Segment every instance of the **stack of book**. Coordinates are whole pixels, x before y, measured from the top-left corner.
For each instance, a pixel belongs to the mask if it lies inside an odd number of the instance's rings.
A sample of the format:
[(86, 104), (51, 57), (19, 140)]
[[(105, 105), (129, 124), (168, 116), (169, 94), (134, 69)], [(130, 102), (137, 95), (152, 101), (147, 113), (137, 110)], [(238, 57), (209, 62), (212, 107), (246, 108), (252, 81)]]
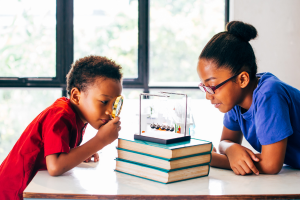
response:
[(209, 174), (211, 157), (212, 143), (207, 141), (193, 138), (189, 141), (171, 144), (162, 144), (132, 139), (118, 138), (118, 148), (117, 146), (118, 156), (116, 159), (116, 171), (139, 177), (152, 180), (163, 183), (169, 183), (206, 176)]

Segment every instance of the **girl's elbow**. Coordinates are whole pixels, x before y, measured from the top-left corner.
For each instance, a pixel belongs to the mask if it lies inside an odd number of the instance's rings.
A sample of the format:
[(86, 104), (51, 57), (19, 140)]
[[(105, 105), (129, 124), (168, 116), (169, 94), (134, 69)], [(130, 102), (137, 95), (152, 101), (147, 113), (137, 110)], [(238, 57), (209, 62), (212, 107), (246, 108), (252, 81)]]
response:
[(272, 175), (278, 174), (281, 170), (283, 165), (275, 164), (271, 163), (264, 167), (264, 170), (263, 170), (265, 174), (274, 174)]

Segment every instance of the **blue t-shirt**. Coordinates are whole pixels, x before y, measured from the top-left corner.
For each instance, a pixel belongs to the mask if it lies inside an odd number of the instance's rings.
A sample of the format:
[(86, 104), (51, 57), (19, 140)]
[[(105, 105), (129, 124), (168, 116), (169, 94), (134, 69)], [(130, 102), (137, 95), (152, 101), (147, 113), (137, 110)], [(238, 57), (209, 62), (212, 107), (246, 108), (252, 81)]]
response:
[(261, 152), (261, 145), (266, 145), (278, 142), (288, 137), (286, 153), (284, 163), (296, 168), (300, 168), (300, 91), (293, 87), (279, 80), (277, 77), (270, 73), (261, 73), (256, 76), (260, 78), (257, 87), (253, 93), (253, 97), (251, 106), (248, 111), (242, 114), (241, 107), (237, 105), (224, 115), (224, 119), (223, 122), (225, 127), (234, 131), (239, 131), (241, 130), (246, 140), (250, 143), (253, 148), (259, 152)]

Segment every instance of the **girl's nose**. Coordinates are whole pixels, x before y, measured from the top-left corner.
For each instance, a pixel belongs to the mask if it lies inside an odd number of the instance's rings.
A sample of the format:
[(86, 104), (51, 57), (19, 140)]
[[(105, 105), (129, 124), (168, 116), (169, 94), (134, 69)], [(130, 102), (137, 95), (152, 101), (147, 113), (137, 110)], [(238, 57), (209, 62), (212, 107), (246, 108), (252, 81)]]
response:
[(208, 100), (212, 100), (213, 99), (213, 95), (208, 93), (207, 91), (206, 93), (206, 99)]

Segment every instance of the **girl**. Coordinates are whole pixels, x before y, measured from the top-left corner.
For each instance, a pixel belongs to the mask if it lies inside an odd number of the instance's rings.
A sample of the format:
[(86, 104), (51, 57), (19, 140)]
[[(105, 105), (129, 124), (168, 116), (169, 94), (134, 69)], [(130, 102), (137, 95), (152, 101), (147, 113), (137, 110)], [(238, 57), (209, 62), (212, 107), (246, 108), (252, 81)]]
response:
[[(216, 34), (203, 49), (199, 57), (197, 71), (201, 81), (199, 88), (206, 93), (206, 99), (210, 100), (213, 105), (222, 112), (225, 113), (223, 121), (224, 125), (219, 148), (220, 155), (215, 150), (212, 154), (212, 158), (211, 165), (217, 167), (231, 169), (238, 175), (243, 175), (253, 173), (257, 174), (261, 173), (272, 174), (278, 173), (281, 169), (284, 163), (295, 168), (300, 168), (300, 147), (299, 143), (300, 139), (300, 91), (281, 81), (277, 77), (270, 73), (261, 73), (257, 74), (257, 68), (255, 55), (249, 41), (257, 36), (257, 30), (251, 25), (237, 21), (232, 21), (227, 26), (227, 31)], [(243, 136), (259, 154), (255, 154), (250, 150), (245, 147), (241, 146)]]
[[(8, 199), (12, 200), (23, 199), (23, 191), (35, 175), (40, 170), (48, 170), (49, 174), (53, 176), (58, 176), (80, 164), (83, 161), (90, 161), (90, 157), (94, 154), (94, 162), (98, 161), (98, 156), (96, 152), (116, 139), (121, 128), (120, 125), (119, 116), (110, 121), (110, 116), (112, 112), (112, 106), (115, 100), (121, 93), (122, 89), (121, 80), (122, 76), (121, 71), (121, 67), (111, 60), (104, 57), (96, 56), (90, 56), (78, 60), (72, 66), (67, 76), (67, 90), (70, 98), (63, 97), (58, 99), (54, 103), (39, 114), (27, 127), (7, 157), (0, 166), (0, 200)], [(88, 123), (98, 131), (94, 137), (84, 144), (80, 146), (85, 129)]]

